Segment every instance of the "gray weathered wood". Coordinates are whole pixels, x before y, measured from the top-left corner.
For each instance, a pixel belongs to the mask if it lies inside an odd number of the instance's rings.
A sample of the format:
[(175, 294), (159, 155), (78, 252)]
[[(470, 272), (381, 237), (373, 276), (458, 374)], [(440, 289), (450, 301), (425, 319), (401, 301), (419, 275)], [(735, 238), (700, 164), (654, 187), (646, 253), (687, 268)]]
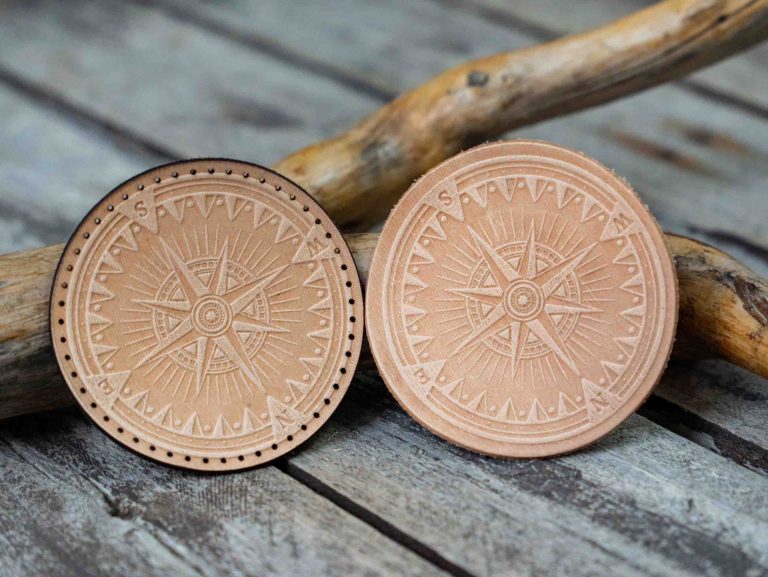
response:
[(290, 460), (289, 472), (331, 494), (348, 498), (399, 530), (413, 536), (470, 573), (480, 575), (518, 574), (597, 575), (717, 575), (762, 574), (768, 571), (768, 479), (740, 467), (636, 415), (592, 449), (566, 457), (546, 460), (504, 461), (481, 457), (447, 444), (420, 428), (394, 403), (376, 378), (364, 383), (359, 379), (347, 401), (314, 443)]
[(239, 156), (267, 165), (310, 142), (332, 135), (374, 107), (369, 98), (307, 70), (297, 71), (281, 61), (239, 45), (151, 9), (125, 2), (82, 2), (76, 10), (59, 2), (44, 1), (31, 4), (17, 2), (4, 7), (0, 27), (0, 66), (9, 74), (18, 75), (44, 93), (53, 93), (111, 125), (119, 127), (149, 141), (158, 142), (177, 156)]
[(271, 466), (229, 476), (206, 476), (158, 466), (125, 450), (117, 450), (112, 441), (71, 409), (8, 422), (0, 430), (0, 461), (4, 472), (0, 479), (0, 573), (9, 577), (28, 575), (183, 575), (212, 576), (279, 575), (445, 575), (431, 565)]
[(668, 368), (662, 381), (654, 393), (654, 397), (644, 409), (644, 414), (720, 454), (724, 454), (740, 463), (757, 471), (768, 473), (768, 388), (764, 379), (722, 362), (708, 361), (695, 367), (674, 365)]
[(69, 118), (28, 101), (23, 94), (0, 84), (0, 109), (4, 113), (0, 134), (0, 252), (9, 252), (63, 241), (88, 210), (113, 187), (130, 176), (162, 161), (161, 157), (145, 152), (134, 146), (124, 145), (95, 127), (74, 124)]

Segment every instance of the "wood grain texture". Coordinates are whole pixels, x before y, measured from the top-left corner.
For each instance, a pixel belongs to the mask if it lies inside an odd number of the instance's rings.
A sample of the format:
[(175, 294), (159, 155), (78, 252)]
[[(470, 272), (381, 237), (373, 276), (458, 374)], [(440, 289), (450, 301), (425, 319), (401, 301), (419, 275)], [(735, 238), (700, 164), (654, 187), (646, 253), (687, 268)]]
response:
[[(0, 73), (0, 108), (4, 115), (0, 141), (0, 252), (6, 252), (64, 241), (86, 212), (108, 191), (125, 178), (169, 159), (152, 153), (92, 123), (82, 122), (73, 123), (54, 109), (38, 105), (25, 94), (2, 82)], [(6, 37), (0, 32), (0, 53)]]
[[(669, 234), (668, 242), (675, 259), (680, 290), (680, 351), (690, 351), (695, 356), (697, 349), (701, 349), (703, 357), (715, 355), (763, 376), (768, 376), (768, 282), (717, 249), (684, 237)], [(683, 342), (687, 338), (693, 341)]]
[(34, 95), (70, 110), (84, 111), (101, 125), (116, 129), (173, 158), (245, 156), (266, 166), (306, 144), (333, 135), (348, 126), (350, 117), (359, 118), (376, 107), (370, 98), (309, 70), (298, 71), (273, 56), (236, 44), (225, 38), (133, 2), (82, 0), (76, 10), (51, 0), (30, 3), (11, 3), (4, 7), (0, 27), (0, 70), (22, 82)]
[[(318, 439), (281, 469), (313, 490), (304, 491), (284, 475), (248, 475), (243, 486), (230, 479), (178, 478), (122, 451), (71, 412), (24, 417), (2, 426), (0, 436), (18, 452), (4, 461), (1, 497), (0, 555), (4, 572), (28, 575), (30, 565), (54, 575), (83, 574), (70, 568), (83, 557), (92, 573), (106, 567), (123, 574), (201, 574), (184, 559), (224, 567), (224, 559), (245, 554), (251, 565), (230, 568), (231, 574), (266, 573), (275, 566), (272, 552), (298, 555), (277, 568), (300, 575), (305, 567), (336, 568), (323, 554), (348, 555), (365, 570), (365, 556), (383, 559), (368, 547), (342, 547), (317, 536), (321, 523), (299, 519), (282, 507), (300, 508), (319, 493), (376, 528), (372, 536), (363, 523), (351, 525), (324, 506), (310, 505), (305, 514), (341, 524), (338, 538), (378, 544), (385, 533), (457, 575), (475, 574), (702, 574), (765, 573), (765, 486), (731, 460), (751, 466), (733, 440), (766, 448), (765, 380), (722, 363), (672, 366), (651, 401), (668, 401), (669, 427), (733, 460), (722, 459), (637, 416), (592, 451), (544, 464), (495, 463), (452, 448), (418, 429), (392, 402), (381, 385), (359, 385)], [(63, 240), (82, 214), (118, 181), (169, 158), (215, 153), (270, 163), (297, 147), (342, 130), (354, 118), (445, 67), (493, 51), (530, 45), (539, 37), (459, 9), (454, 1), (298, 2), (222, 3), (211, 12), (234, 16), (217, 27), (202, 20), (196, 3), (158, 17), (154, 0), (141, 6), (89, 3), (77, 11), (45, 1), (5, 6), (0, 24), (0, 107), (8, 115), (0, 133), (0, 241), (4, 252)], [(765, 275), (768, 238), (764, 222), (765, 124), (727, 105), (667, 86), (598, 109), (527, 128), (523, 136), (549, 139), (580, 148), (628, 177), (667, 229), (711, 240)], [(760, 74), (740, 59), (747, 77), (726, 87), (745, 97)], [(249, 506), (263, 503), (262, 491), (276, 494), (280, 503), (261, 516)], [(64, 388), (56, 379), (41, 382), (40, 398)], [(177, 100), (192, 98), (201, 108), (179, 110)], [(312, 28), (312, 19), (322, 16), (331, 33)], [(112, 492), (111, 500), (97, 487), (85, 498), (94, 479)], [(401, 548), (391, 550), (411, 564), (413, 557)], [(401, 565), (389, 563), (390, 574), (403, 573)], [(19, 556), (21, 544), (39, 549)], [(242, 11), (257, 6), (257, 19)], [(430, 574), (417, 557), (414, 567)]]
[(447, 575), (272, 466), (228, 476), (207, 476), (159, 466), (128, 451), (116, 450), (112, 441), (73, 410), (65, 413), (45, 414), (4, 424), (0, 429), (0, 464), (4, 472), (0, 480), (0, 564), (4, 576), (46, 574), (58, 576), (111, 575), (247, 576), (252, 575)]
[[(562, 3), (557, 0), (523, 0), (512, 3), (501, 0), (472, 0), (461, 6), (463, 10), (480, 15), (484, 18), (496, 22), (500, 21), (512, 28), (525, 30), (543, 41), (564, 34), (578, 33), (618, 18), (652, 4), (652, 0), (615, 0), (608, 2), (597, 0), (581, 0), (578, 9), (569, 12), (568, 18), (563, 18)], [(768, 47), (758, 46), (736, 59), (732, 59), (704, 69), (689, 76), (683, 82), (687, 88), (695, 92), (707, 94), (716, 99), (726, 100), (745, 111), (764, 116), (768, 109)]]
[(425, 431), (396, 405), (378, 378), (359, 379), (335, 417), (303, 451), (289, 461), (288, 472), (338, 502), (351, 501), (368, 511), (369, 516), (409, 535), (471, 575), (716, 575), (763, 574), (768, 568), (768, 478), (740, 467), (636, 415), (592, 448), (570, 456), (545, 460), (502, 461), (484, 457), (456, 448)]
[[(223, 147), (217, 154), (230, 154), (264, 163), (287, 151), (272, 134), (284, 130), (305, 135), (302, 145), (312, 140), (315, 129), (311, 125), (273, 126), (253, 143), (246, 139), (256, 119), (232, 119), (225, 91), (216, 89), (199, 102), (206, 115), (184, 116), (183, 134), (179, 127), (179, 109), (166, 93), (166, 84), (195, 95), (211, 80), (216, 87), (226, 82), (225, 67), (235, 79), (258, 56), (308, 78), (321, 75), (347, 88), (332, 92), (338, 106), (349, 110), (374, 109), (383, 99), (378, 87), (386, 86), (391, 96), (456, 63), (509, 46), (515, 48), (531, 45), (537, 37), (428, 0), (385, 0), (374, 5), (356, 1), (269, 3), (230, 2), (212, 8), (208, 3), (177, 3), (163, 0), (150, 6), (113, 7), (108, 3), (88, 3), (85, 17), (43, 3), (29, 5), (0, 22), (0, 66), (10, 66), (15, 77), (43, 92), (20, 92), (62, 106), (64, 119), (47, 112), (34, 115), (34, 107), (24, 102), (26, 128), (4, 147), (0, 138), (0, 172), (9, 174), (2, 188), (18, 195), (7, 213), (12, 219), (7, 230), (20, 232), (1, 246), (5, 252), (61, 240), (100, 195), (122, 179), (139, 171), (128, 169), (109, 178), (115, 165), (134, 163), (123, 134), (110, 133), (118, 142), (100, 142), (100, 171), (93, 170), (86, 130), (67, 127), (66, 116), (84, 109), (103, 124), (92, 128), (96, 140), (104, 140), (106, 127), (117, 127), (131, 137), (155, 143), (146, 150), (188, 157), (202, 154), (200, 147), (215, 143)], [(765, 139), (766, 121), (750, 117), (723, 104), (668, 85), (606, 106), (521, 129), (515, 135), (544, 139), (575, 147), (607, 164), (632, 183), (667, 230), (722, 245), (760, 273), (768, 273), (768, 263), (760, 254), (768, 244), (768, 229), (761, 208), (768, 168)], [(147, 55), (142, 48), (134, 49), (132, 27), (108, 27), (111, 40), (96, 57), (77, 32), (86, 23), (92, 27), (115, 14), (139, 26), (157, 16), (155, 7), (163, 11), (153, 32), (166, 49), (152, 68), (164, 83), (126, 83), (120, 78), (126, 61), (133, 63), (127, 70), (140, 70)], [(259, 82), (276, 96), (270, 103), (275, 114), (292, 116), (292, 97), (266, 67)], [(228, 60), (212, 61), (205, 52), (209, 39), (216, 54), (229, 42)], [(51, 194), (48, 165), (68, 195)], [(35, 145), (38, 133), (50, 134), (55, 153)], [(8, 54), (20, 57), (34, 48), (34, 59), (23, 67)], [(183, 55), (171, 51), (173, 41), (185, 45)], [(168, 159), (162, 155), (155, 161), (145, 160), (140, 169)], [(190, 69), (182, 59), (192, 58), (199, 64)], [(145, 98), (151, 112), (134, 105)], [(17, 34), (12, 27), (21, 26), (28, 34)], [(67, 162), (50, 161), (49, 156), (66, 158)], [(348, 116), (336, 131), (351, 121)]]
[[(685, 358), (723, 358), (763, 376), (768, 376), (768, 283), (725, 253), (696, 241), (674, 235), (667, 235), (674, 258), (680, 285), (680, 311), (676, 355)], [(53, 246), (0, 256), (0, 316), (5, 322), (0, 328), (0, 418), (58, 407), (71, 401), (61, 381), (50, 349), (48, 311), (51, 279), (63, 245)], [(354, 256), (361, 279), (365, 286), (377, 234), (350, 234), (347, 239)]]

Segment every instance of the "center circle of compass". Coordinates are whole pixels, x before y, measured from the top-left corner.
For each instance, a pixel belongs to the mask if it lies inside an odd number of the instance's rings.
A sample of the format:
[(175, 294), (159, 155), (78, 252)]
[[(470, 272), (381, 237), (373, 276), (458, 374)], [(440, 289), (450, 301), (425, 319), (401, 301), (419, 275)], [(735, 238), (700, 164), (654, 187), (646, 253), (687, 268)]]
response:
[(220, 336), (230, 327), (232, 319), (232, 314), (231, 307), (219, 297), (211, 296), (199, 301), (194, 307), (192, 317), (192, 321), (196, 329), (206, 336)]
[(503, 299), (504, 306), (508, 314), (515, 320), (528, 320), (534, 318), (540, 313), (543, 306), (543, 296), (540, 288), (530, 281), (522, 280), (511, 284), (505, 292)]

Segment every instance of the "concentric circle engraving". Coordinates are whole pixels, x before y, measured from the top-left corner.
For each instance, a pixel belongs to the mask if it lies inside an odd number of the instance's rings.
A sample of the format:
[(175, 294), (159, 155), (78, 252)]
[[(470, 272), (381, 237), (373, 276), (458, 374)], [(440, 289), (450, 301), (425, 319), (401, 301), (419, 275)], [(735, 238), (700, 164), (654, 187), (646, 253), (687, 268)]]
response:
[(361, 291), (352, 257), (343, 239), (321, 208), (297, 185), (265, 168), (241, 162), (215, 159), (183, 162), (153, 169), (126, 182), (106, 196), (84, 220), (66, 247), (54, 280), (52, 302), (65, 304), (51, 308), (53, 344), (62, 373), (79, 403), (101, 428), (129, 447), (156, 460), (201, 470), (229, 470), (261, 464), (289, 451), (313, 434), (334, 410), (349, 385), (358, 358), (362, 334)]
[(633, 412), (656, 385), (671, 350), (677, 314), (677, 288), (673, 265), (660, 229), (631, 189), (602, 165), (575, 152), (545, 143), (519, 141), (481, 146), (454, 157), (428, 173), (408, 190), (387, 221), (373, 259), (368, 287), (368, 331), (373, 355), (389, 388), (405, 409), (427, 428), (458, 445), (496, 456), (546, 456), (574, 450), (603, 436)]

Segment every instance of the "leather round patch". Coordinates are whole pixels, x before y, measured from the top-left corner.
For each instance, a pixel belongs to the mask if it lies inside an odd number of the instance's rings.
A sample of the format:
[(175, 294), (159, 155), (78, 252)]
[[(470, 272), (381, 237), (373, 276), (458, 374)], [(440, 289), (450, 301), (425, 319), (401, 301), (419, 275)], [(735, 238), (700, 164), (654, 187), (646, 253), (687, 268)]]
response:
[(126, 446), (157, 461), (197, 470), (232, 470), (264, 463), (288, 452), (310, 437), (332, 414), (350, 383), (359, 355), (363, 333), (362, 294), (354, 262), (341, 234), (316, 202), (296, 184), (263, 167), (231, 160), (203, 159), (160, 166), (135, 177), (113, 190), (90, 212), (69, 241), (56, 272), (52, 291), (51, 320), (53, 345), (63, 376), (80, 405), (103, 430)]
[(427, 173), (410, 188), (387, 219), (373, 258), (367, 290), (367, 327), (373, 356), (389, 389), (409, 414), (434, 433), (462, 447), (499, 457), (542, 457), (576, 450), (604, 436), (636, 410), (657, 383), (671, 353), (677, 317), (677, 286), (673, 263), (660, 228), (630, 187), (599, 163), (571, 150), (542, 142), (515, 141), (481, 146), (455, 156)]

